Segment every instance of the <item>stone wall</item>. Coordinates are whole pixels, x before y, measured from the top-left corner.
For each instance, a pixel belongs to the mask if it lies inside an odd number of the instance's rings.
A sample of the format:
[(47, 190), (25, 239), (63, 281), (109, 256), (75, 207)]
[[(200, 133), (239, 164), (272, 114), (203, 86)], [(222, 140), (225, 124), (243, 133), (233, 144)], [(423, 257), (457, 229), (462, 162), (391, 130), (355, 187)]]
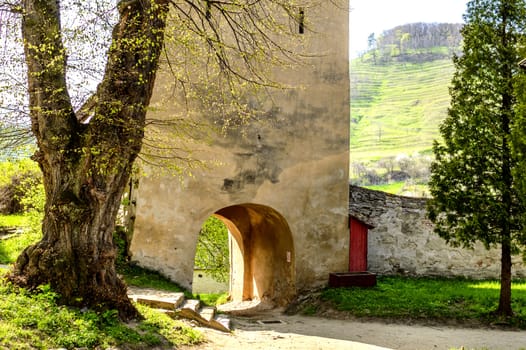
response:
[[(500, 249), (487, 250), (480, 244), (475, 245), (474, 250), (459, 248), (454, 248), (446, 244), (444, 240), (433, 232), (433, 225), (426, 217), (426, 200), (421, 198), (413, 198), (397, 196), (382, 192), (369, 190), (354, 186), (350, 186), (350, 215), (375, 228), (369, 230), (368, 243), (368, 270), (381, 274), (399, 274), (420, 275), (461, 276), (475, 278), (498, 278), (500, 274)], [(526, 268), (520, 256), (515, 256), (513, 260), (513, 272), (516, 277), (526, 277)]]

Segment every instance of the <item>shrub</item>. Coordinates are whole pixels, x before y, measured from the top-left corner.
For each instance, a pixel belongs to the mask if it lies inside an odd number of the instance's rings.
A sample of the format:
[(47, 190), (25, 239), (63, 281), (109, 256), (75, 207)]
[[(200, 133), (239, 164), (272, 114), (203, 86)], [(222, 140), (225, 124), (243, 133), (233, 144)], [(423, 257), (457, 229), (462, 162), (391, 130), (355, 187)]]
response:
[[(23, 212), (36, 207), (41, 203), (33, 203), (33, 200), (38, 200), (34, 196), (39, 195), (43, 196), (43, 188), (38, 186), (42, 183), (40, 171), (35, 163), (29, 159), (23, 159), (21, 160), (0, 162), (0, 214), (14, 214)], [(29, 201), (24, 198), (33, 196)], [(41, 191), (42, 193), (37, 193), (34, 191)]]

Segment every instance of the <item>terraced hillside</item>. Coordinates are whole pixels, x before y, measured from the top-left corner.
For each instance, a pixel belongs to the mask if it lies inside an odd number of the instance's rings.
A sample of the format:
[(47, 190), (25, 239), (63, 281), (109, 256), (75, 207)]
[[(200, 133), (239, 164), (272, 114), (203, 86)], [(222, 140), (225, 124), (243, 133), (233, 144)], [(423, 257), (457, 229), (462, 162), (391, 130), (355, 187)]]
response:
[(359, 162), (371, 165), (378, 160), (405, 154), (409, 155), (415, 152), (422, 154), (431, 154), (432, 141), (439, 137), (438, 127), (441, 121), (445, 118), (449, 104), (449, 96), (448, 89), (454, 70), (451, 59), (439, 59), (416, 62), (399, 62), (395, 61), (382, 64), (374, 64), (372, 60), (364, 61), (359, 58), (351, 60), (351, 162)]

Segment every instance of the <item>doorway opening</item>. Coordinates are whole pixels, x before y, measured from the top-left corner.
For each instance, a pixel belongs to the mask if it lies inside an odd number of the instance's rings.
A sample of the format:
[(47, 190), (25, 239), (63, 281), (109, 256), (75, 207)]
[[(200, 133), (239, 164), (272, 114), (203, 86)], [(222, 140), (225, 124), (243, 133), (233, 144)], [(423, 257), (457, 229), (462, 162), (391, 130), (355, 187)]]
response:
[(229, 271), (228, 288), (231, 302), (258, 301), (267, 303), (277, 306), (287, 305), (295, 295), (295, 253), (292, 235), (289, 227), (284, 217), (271, 207), (257, 204), (248, 203), (225, 207), (215, 212), (213, 217), (219, 219), (226, 227), (228, 234), (228, 249)]

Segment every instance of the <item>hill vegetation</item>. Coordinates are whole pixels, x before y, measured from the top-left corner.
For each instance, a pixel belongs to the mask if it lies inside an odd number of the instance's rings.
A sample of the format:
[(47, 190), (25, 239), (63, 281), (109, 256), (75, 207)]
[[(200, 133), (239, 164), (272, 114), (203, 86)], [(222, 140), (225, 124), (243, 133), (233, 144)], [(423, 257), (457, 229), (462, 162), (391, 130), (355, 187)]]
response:
[[(385, 63), (395, 61), (421, 62), (444, 58), (449, 58), (453, 53), (457, 51), (461, 44), (462, 38), (460, 31), (462, 24), (442, 23), (412, 23), (398, 26), (385, 31), (377, 37), (374, 32), (368, 36), (368, 48), (367, 53), (374, 63)], [(448, 49), (444, 52), (435, 48), (446, 48)]]
[(372, 186), (395, 193), (410, 195), (420, 195), (424, 194), (429, 172), (429, 165), (432, 160), (432, 141), (439, 138), (438, 128), (441, 121), (446, 117), (449, 104), (449, 94), (448, 89), (454, 70), (451, 58), (454, 53), (458, 52), (461, 44), (460, 24), (432, 24), (416, 23), (397, 27), (385, 32), (377, 38), (372, 33), (369, 39), (369, 50), (351, 62), (351, 170), (351, 183), (359, 185)]

